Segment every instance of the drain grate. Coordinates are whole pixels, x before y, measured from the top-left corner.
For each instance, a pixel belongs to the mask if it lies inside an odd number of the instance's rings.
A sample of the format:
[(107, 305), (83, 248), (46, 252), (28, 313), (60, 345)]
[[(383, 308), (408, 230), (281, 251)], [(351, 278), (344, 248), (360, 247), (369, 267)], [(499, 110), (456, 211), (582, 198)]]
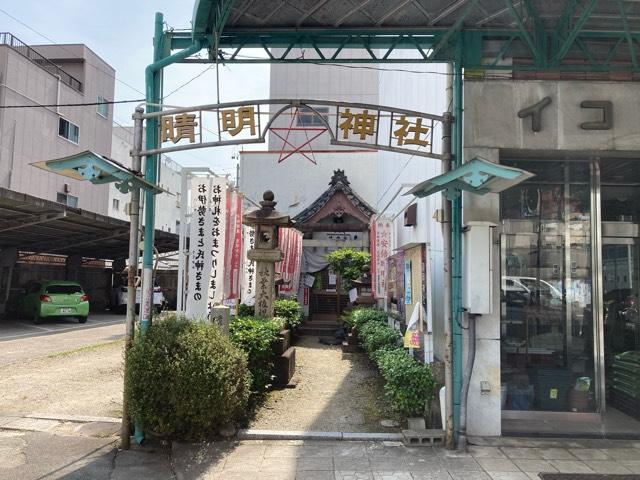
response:
[(574, 473), (540, 473), (539, 475), (542, 480), (640, 480), (640, 475), (634, 474), (596, 474)]

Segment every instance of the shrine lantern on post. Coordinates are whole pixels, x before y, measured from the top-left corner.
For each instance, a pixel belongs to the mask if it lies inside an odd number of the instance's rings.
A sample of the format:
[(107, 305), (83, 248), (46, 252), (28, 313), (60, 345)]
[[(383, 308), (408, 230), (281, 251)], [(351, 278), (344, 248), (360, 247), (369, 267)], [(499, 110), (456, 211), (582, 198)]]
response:
[(274, 192), (266, 191), (263, 195), (263, 199), (260, 203), (261, 208), (253, 210), (243, 216), (243, 224), (255, 228), (255, 244), (253, 249), (249, 250), (248, 259), (254, 261), (256, 265), (256, 287), (255, 310), (256, 316), (267, 318), (273, 317), (273, 303), (275, 296), (275, 263), (283, 260), (284, 256), (282, 251), (278, 247), (278, 228), (292, 226), (293, 224), (289, 216), (275, 210)]

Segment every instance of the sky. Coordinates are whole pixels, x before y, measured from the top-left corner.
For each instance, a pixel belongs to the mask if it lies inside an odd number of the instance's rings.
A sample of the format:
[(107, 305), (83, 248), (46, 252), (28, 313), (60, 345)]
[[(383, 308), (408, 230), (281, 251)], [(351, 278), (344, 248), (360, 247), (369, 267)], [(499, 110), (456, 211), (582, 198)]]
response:
[[(1, 2), (0, 7), (0, 31), (8, 31), (27, 44), (64, 43), (84, 43), (116, 70), (115, 100), (142, 99), (144, 90), (144, 68), (151, 62), (153, 54), (152, 42), (155, 12), (163, 12), (167, 26), (177, 29), (190, 29), (193, 0), (59, 0), (52, 2), (45, 0), (22, 0), (18, 2)], [(215, 66), (178, 64), (165, 68), (164, 83), (165, 95), (197, 76), (203, 74), (166, 99), (166, 103), (177, 106), (198, 105), (217, 102)], [(269, 65), (220, 65), (220, 102), (269, 98)], [(219, 147), (171, 154), (171, 158), (184, 166), (208, 166), (217, 173), (235, 175), (237, 159), (232, 158), (239, 147)], [(114, 121), (123, 125), (132, 125), (131, 114), (136, 104), (123, 104), (114, 108)]]

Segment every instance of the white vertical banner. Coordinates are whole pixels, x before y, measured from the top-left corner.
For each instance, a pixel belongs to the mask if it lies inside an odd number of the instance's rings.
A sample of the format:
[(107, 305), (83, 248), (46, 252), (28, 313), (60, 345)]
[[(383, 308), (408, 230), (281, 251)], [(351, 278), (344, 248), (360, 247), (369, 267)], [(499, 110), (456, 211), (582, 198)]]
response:
[(255, 228), (244, 225), (243, 228), (243, 237), (242, 276), (241, 302), (247, 305), (253, 306), (255, 302), (255, 293), (256, 281), (255, 262), (248, 258), (248, 251), (255, 247)]
[(226, 211), (228, 206), (227, 201), (227, 184), (225, 178), (214, 177), (211, 182), (211, 195), (209, 215), (210, 219), (210, 223), (209, 234), (211, 238), (210, 259), (211, 268), (210, 273), (208, 293), (208, 308), (210, 309), (214, 306), (222, 304), (224, 297), (224, 282), (226, 235)]
[(189, 253), (189, 263), (187, 297), (185, 315), (189, 318), (205, 318), (207, 314), (209, 282), (212, 268), (212, 239), (211, 232), (213, 220), (209, 210), (212, 187), (210, 178), (202, 177), (193, 179), (191, 183), (191, 219), (189, 233), (190, 242)]
[(373, 291), (376, 298), (381, 299), (386, 298), (387, 290), (387, 264), (388, 258), (391, 253), (392, 230), (393, 222), (389, 217), (383, 216), (375, 221), (374, 237), (373, 266)]

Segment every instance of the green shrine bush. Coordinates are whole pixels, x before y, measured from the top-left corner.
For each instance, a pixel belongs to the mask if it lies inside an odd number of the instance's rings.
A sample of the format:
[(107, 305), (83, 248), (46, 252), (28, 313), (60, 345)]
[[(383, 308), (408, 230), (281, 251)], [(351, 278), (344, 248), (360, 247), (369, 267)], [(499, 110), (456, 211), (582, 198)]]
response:
[(407, 417), (425, 415), (426, 403), (435, 399), (435, 384), (431, 370), (429, 366), (418, 361), (406, 354), (405, 350), (396, 348), (397, 349), (382, 349), (376, 357), (376, 362), (385, 381), (384, 386), (385, 396), (394, 410), (400, 414)]
[(371, 256), (369, 253), (348, 248), (343, 248), (327, 254), (326, 258), (329, 265), (333, 270), (339, 274), (342, 282), (342, 286), (345, 290), (351, 288), (351, 282), (361, 277), (365, 266), (369, 265), (371, 261)]
[(239, 304), (236, 317), (253, 317), (255, 314), (255, 307), (244, 304)]
[(125, 390), (131, 416), (144, 431), (175, 439), (198, 440), (215, 433), (224, 425), (237, 422), (244, 417), (248, 402), (251, 378), (247, 366), (247, 355), (233, 344), (211, 323), (187, 320), (173, 315), (162, 316), (150, 326), (144, 337), (137, 334), (128, 355), (125, 376)]
[(385, 397), (394, 411), (405, 417), (416, 416), (421, 416), (425, 414), (426, 402), (431, 402), (435, 397), (435, 383), (430, 366), (419, 361), (408, 355), (402, 346), (400, 332), (387, 325), (387, 313), (373, 308), (359, 308), (352, 311), (346, 320), (347, 325), (355, 326), (363, 347), (369, 356), (377, 365), (384, 380)]
[(400, 345), (401, 339), (399, 332), (385, 323), (380, 323), (376, 321), (370, 321), (363, 324), (358, 330), (358, 334), (362, 342), (363, 347), (369, 356), (373, 355), (380, 349), (386, 347), (397, 347)]
[(294, 300), (279, 299), (274, 301), (274, 316), (285, 319), (285, 328), (293, 330), (301, 324), (303, 319), (303, 312), (298, 302)]
[(344, 320), (346, 326), (350, 329), (355, 326), (358, 329), (368, 322), (387, 323), (387, 314), (381, 310), (373, 308), (357, 308), (345, 315)]
[(230, 325), (230, 338), (232, 343), (248, 354), (248, 366), (251, 376), (251, 388), (253, 392), (259, 393), (265, 391), (271, 383), (271, 377), (275, 360), (275, 355), (273, 346), (283, 325), (283, 319), (273, 319), (269, 320), (251, 317), (238, 317), (231, 320)]

